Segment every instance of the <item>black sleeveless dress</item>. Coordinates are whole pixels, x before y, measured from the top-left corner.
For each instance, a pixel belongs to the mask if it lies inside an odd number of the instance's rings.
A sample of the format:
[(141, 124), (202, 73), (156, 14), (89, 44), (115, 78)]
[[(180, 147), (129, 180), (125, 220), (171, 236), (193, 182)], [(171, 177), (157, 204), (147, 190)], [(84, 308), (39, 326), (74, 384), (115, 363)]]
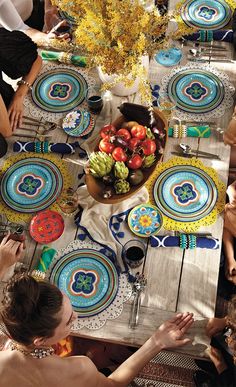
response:
[(0, 93), (7, 107), (8, 107), (13, 96), (14, 92), (13, 87), (3, 80), (2, 75), (3, 71), (10, 79), (16, 79), (24, 76), (28, 74), (32, 66), (38, 55), (37, 50), (37, 46), (25, 33), (18, 31), (9, 31), (3, 28), (0, 28)]

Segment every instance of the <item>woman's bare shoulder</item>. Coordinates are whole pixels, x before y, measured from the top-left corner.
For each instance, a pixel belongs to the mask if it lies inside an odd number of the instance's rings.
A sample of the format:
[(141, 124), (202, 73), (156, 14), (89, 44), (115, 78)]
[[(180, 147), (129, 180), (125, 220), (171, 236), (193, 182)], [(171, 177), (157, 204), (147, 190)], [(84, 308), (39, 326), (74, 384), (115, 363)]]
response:
[[(84, 356), (74, 356), (63, 359), (66, 364), (70, 373), (70, 379), (74, 382), (75, 379), (77, 379), (79, 383), (79, 387), (108, 387), (112, 386), (111, 380), (108, 379), (98, 371), (96, 367), (92, 361), (88, 357)], [(72, 387), (70, 386), (66, 385), (68, 387)]]

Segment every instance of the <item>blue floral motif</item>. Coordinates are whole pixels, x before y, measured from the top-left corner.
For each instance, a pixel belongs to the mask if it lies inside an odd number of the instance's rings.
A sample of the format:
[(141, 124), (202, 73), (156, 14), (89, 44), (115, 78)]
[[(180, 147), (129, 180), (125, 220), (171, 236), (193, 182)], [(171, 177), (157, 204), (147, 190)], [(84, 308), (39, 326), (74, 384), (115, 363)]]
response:
[(76, 293), (84, 293), (86, 296), (93, 293), (95, 288), (95, 284), (97, 281), (97, 279), (94, 273), (90, 272), (79, 271), (74, 275), (74, 279), (73, 282), (71, 286), (73, 291)]
[(192, 184), (188, 183), (185, 182), (184, 184), (178, 185), (174, 188), (174, 194), (176, 195), (177, 199), (180, 204), (186, 204), (195, 200), (197, 196), (197, 194)]
[(194, 82), (190, 84), (190, 86), (185, 89), (186, 93), (190, 96), (191, 99), (196, 100), (201, 100), (208, 92), (207, 88), (206, 88), (199, 82)]
[(212, 20), (215, 16), (217, 11), (213, 8), (211, 8), (207, 6), (201, 6), (198, 11), (198, 17), (205, 19), (207, 21), (208, 21)]
[(56, 83), (52, 85), (50, 90), (49, 93), (51, 98), (58, 99), (64, 99), (68, 98), (70, 90), (71, 90), (71, 86), (67, 84), (57, 83)]
[(32, 175), (28, 175), (24, 176), (23, 180), (19, 185), (17, 188), (19, 192), (25, 194), (29, 196), (35, 196), (41, 188), (43, 185), (43, 181), (40, 179)]

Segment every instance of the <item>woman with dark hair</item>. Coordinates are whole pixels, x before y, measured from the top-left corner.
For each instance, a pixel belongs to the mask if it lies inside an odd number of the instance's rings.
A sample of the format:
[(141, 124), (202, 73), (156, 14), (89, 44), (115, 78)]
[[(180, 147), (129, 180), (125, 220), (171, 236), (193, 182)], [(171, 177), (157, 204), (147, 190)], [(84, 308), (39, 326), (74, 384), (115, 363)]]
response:
[(1, 387), (27, 387), (31, 386), (56, 387), (126, 387), (144, 366), (159, 352), (163, 349), (182, 346), (190, 340), (183, 337), (194, 321), (191, 313), (179, 313), (172, 319), (162, 324), (146, 343), (112, 373), (107, 377), (100, 373), (89, 358), (82, 356), (74, 356), (66, 358), (61, 358), (55, 355), (51, 346), (69, 334), (71, 325), (76, 316), (68, 299), (56, 286), (42, 281), (38, 282), (29, 275), (20, 275), (10, 280), (5, 289), (0, 314), (2, 322), (2, 329), (11, 340), (10, 349), (0, 352), (0, 373)]
[[(3, 28), (0, 28), (0, 119), (0, 133), (5, 137), (9, 137), (14, 129), (21, 124), (23, 113), (23, 101), (37, 75), (41, 68), (42, 60), (37, 51), (37, 46), (30, 38), (20, 31), (13, 31), (11, 32)], [(6, 74), (9, 78), (14, 79), (22, 78), (18, 82), (18, 87), (16, 91), (14, 91), (13, 87), (5, 81), (3, 79), (3, 73)]]

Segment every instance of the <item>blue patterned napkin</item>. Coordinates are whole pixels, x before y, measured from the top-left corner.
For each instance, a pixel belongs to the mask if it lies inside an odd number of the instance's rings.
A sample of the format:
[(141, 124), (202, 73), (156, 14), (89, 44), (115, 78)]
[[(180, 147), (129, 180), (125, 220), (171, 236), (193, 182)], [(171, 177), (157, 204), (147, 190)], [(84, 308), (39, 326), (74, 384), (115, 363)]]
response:
[[(180, 247), (180, 237), (178, 236), (164, 235), (166, 236), (157, 235), (159, 236), (151, 236), (150, 239), (150, 243), (152, 247), (166, 247), (164, 248), (173, 247)], [(218, 239), (211, 237), (201, 237), (197, 236), (196, 239), (196, 248), (218, 249), (219, 249), (219, 239)]]

